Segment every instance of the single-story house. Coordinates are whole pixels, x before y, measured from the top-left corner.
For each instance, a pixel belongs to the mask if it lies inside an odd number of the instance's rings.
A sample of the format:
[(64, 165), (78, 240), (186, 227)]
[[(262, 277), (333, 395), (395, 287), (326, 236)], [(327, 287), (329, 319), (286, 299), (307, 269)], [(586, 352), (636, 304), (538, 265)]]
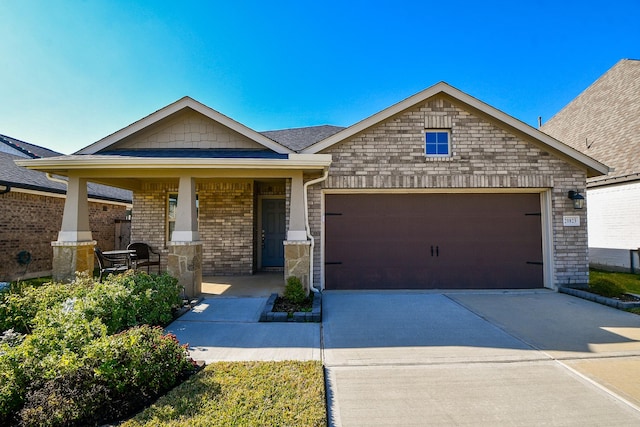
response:
[(640, 128), (640, 60), (622, 59), (541, 127), (542, 131), (561, 140), (573, 148), (612, 167), (607, 175), (587, 178), (587, 186), (589, 255), (591, 266), (624, 271), (640, 271), (638, 252), (640, 244)]
[[(57, 152), (4, 135), (0, 135), (0, 201), (2, 208), (0, 235), (0, 281), (7, 281), (52, 275), (52, 258), (51, 241), (55, 240), (60, 229), (65, 205), (66, 189), (65, 180), (58, 176), (47, 177), (45, 173), (27, 169), (17, 166), (14, 161), (21, 159), (34, 159), (63, 156)], [(87, 191), (90, 226), (97, 244), (106, 250), (117, 248), (116, 225), (115, 221), (121, 220), (125, 221), (126, 210), (131, 207), (131, 191), (94, 184), (90, 184)]]
[(585, 192), (586, 179), (608, 173), (607, 166), (442, 81), (347, 128), (324, 126), (259, 133), (188, 97), (183, 98), (69, 156), (18, 161), (22, 167), (69, 176), (69, 210), (54, 246), (55, 255), (70, 277), (95, 245), (86, 220), (86, 183), (90, 181), (133, 190), (132, 240), (142, 240), (162, 250), (163, 265), (183, 283), (189, 295), (199, 293), (202, 275), (248, 274), (267, 269), (284, 269), (283, 277), (298, 276), (310, 289), (535, 288), (585, 284), (588, 280), (586, 210), (575, 208), (568, 192)]

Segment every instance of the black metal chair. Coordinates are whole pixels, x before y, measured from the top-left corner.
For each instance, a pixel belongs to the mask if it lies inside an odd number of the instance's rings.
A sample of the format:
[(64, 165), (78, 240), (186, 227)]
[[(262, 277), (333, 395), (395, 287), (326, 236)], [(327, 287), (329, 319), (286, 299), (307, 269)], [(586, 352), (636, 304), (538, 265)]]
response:
[(129, 266), (121, 263), (121, 260), (116, 260), (105, 257), (100, 249), (94, 247), (94, 252), (98, 261), (99, 269), (100, 271), (99, 282), (102, 282), (103, 275), (113, 274), (117, 274), (122, 273), (128, 270)]
[(158, 266), (158, 275), (160, 272), (160, 254), (152, 249), (148, 244), (139, 242), (135, 242), (128, 245), (126, 249), (135, 251), (135, 265), (136, 269), (143, 267), (147, 267), (147, 273), (149, 273), (151, 266)]

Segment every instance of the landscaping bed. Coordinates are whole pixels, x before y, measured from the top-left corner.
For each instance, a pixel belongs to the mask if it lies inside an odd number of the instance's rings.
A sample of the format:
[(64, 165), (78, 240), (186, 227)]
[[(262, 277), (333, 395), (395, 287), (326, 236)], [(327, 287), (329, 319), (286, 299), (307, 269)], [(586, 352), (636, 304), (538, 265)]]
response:
[(312, 294), (304, 304), (296, 304), (278, 296), (277, 292), (270, 296), (261, 315), (260, 320), (262, 322), (321, 322), (322, 319), (321, 306), (322, 308), (320, 292)]
[(585, 289), (578, 289), (574, 288), (560, 287), (559, 292), (568, 294), (615, 308), (625, 310), (640, 308), (640, 299), (634, 296), (630, 295), (620, 298), (616, 298), (606, 297), (589, 291)]
[(182, 291), (175, 278), (167, 275), (155, 276), (132, 271), (125, 274), (108, 277), (102, 284), (87, 276), (80, 276), (71, 284), (52, 283), (34, 284), (27, 282), (15, 283), (0, 293), (0, 425), (43, 426), (89, 426), (113, 422), (131, 416), (198, 371), (200, 367), (189, 356), (186, 346), (180, 344), (173, 335), (164, 333), (161, 327), (171, 322), (184, 304), (180, 296)]
[(609, 272), (593, 269), (590, 272), (590, 280), (587, 288), (576, 288), (560, 287), (558, 291), (564, 293), (619, 309), (635, 312), (640, 311), (640, 298), (636, 294), (640, 292), (640, 275), (628, 273)]

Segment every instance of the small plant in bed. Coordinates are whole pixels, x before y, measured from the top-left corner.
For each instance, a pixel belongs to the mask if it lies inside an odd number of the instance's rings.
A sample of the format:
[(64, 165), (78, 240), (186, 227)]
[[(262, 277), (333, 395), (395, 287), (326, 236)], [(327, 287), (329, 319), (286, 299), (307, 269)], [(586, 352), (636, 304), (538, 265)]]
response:
[(292, 276), (288, 278), (283, 295), (277, 298), (273, 307), (273, 311), (278, 312), (286, 312), (291, 314), (295, 312), (308, 312), (312, 310), (312, 306), (313, 300), (312, 296), (307, 294), (299, 278)]

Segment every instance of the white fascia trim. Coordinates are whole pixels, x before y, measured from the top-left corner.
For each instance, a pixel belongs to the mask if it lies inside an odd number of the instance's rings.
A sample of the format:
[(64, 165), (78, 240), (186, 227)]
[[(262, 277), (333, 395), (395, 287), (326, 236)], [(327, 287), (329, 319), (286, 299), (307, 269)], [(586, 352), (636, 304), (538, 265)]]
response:
[(288, 154), (288, 159), (257, 159), (235, 158), (150, 158), (115, 156), (107, 156), (97, 155), (93, 156), (75, 155), (55, 158), (44, 158), (25, 160), (16, 160), (15, 163), (20, 166), (36, 170), (60, 169), (65, 171), (91, 168), (114, 169), (125, 169), (134, 167), (138, 169), (200, 169), (204, 168), (211, 169), (315, 169), (321, 170), (330, 166), (333, 157), (328, 154), (294, 154)]
[(440, 82), (351, 126), (335, 134), (304, 149), (301, 153), (317, 153), (393, 116), (406, 110), (421, 102), (438, 94), (443, 93), (488, 115), (558, 151), (574, 159), (589, 169), (592, 175), (605, 174), (609, 173), (609, 168), (603, 164), (513, 117), (455, 88), (444, 82)]
[(278, 153), (282, 154), (293, 153), (290, 149), (274, 141), (238, 122), (187, 96), (143, 118), (120, 130), (78, 151), (73, 154), (94, 154), (129, 136), (146, 128), (186, 108), (190, 108), (223, 125), (233, 130)]

